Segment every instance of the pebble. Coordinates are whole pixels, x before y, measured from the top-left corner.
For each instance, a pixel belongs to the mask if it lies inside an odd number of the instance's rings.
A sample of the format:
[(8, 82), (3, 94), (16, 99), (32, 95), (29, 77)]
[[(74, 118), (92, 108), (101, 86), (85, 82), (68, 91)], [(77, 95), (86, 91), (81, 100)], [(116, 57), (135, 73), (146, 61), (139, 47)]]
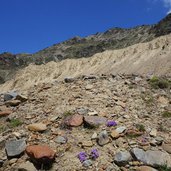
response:
[(17, 93), (15, 92), (11, 92), (4, 94), (4, 101), (8, 101), (11, 100), (17, 96)]
[(107, 119), (103, 117), (95, 116), (85, 116), (84, 119), (85, 124), (90, 127), (99, 127), (101, 125), (105, 125), (107, 121)]
[(26, 102), (28, 99), (26, 96), (18, 94), (15, 98), (15, 100), (20, 100), (22, 102)]
[(83, 141), (82, 143), (82, 147), (92, 147), (93, 145), (92, 141)]
[(50, 162), (54, 160), (55, 156), (55, 152), (49, 147), (46, 145), (33, 145), (26, 147), (26, 152), (27, 154), (30, 158), (45, 164)]
[(101, 147), (102, 146), (108, 143), (109, 142), (109, 138), (108, 134), (106, 130), (105, 130), (101, 132), (98, 137), (98, 143)]
[(19, 139), (21, 140), (11, 140), (7, 142), (6, 142), (5, 146), (6, 152), (8, 157), (17, 157), (22, 153), (24, 152), (26, 147), (26, 143), (24, 139)]
[(24, 163), (21, 163), (18, 167), (18, 171), (38, 171), (35, 167), (31, 162), (28, 161)]
[(66, 138), (62, 136), (58, 136), (55, 140), (55, 142), (60, 143), (58, 144), (63, 144), (67, 143), (67, 139)]
[(12, 112), (11, 110), (7, 110), (5, 111), (0, 111), (0, 117), (2, 117), (10, 115)]
[(120, 166), (124, 166), (129, 163), (132, 159), (132, 158), (131, 154), (127, 151), (121, 151), (117, 153), (116, 154), (114, 158), (114, 161), (116, 164)]
[(85, 167), (89, 167), (94, 163), (90, 160), (86, 160), (81, 164)]
[(120, 137), (120, 135), (116, 130), (112, 130), (111, 133), (111, 137), (114, 139), (116, 139)]
[(19, 105), (21, 102), (20, 100), (9, 100), (11, 101), (7, 101), (6, 100), (5, 105), (14, 107)]
[(119, 133), (120, 134), (124, 132), (127, 128), (124, 126), (120, 127), (118, 127), (115, 131)]
[(94, 112), (88, 112), (89, 117), (90, 116), (93, 116), (98, 115), (98, 112), (96, 111), (92, 111)]
[(94, 132), (91, 138), (92, 140), (97, 139), (98, 136), (96, 132)]
[(157, 171), (157, 170), (151, 167), (147, 166), (143, 166), (139, 167), (135, 170), (138, 171)]
[(65, 125), (73, 127), (77, 127), (81, 125), (83, 122), (83, 116), (78, 114), (74, 114), (76, 115), (72, 115), (65, 118), (64, 123)]
[(31, 131), (36, 131), (34, 132), (38, 131), (36, 132), (42, 132), (46, 130), (47, 130), (46, 124), (40, 123), (36, 123), (28, 125), (28, 129)]
[(157, 136), (157, 131), (154, 127), (150, 132), (150, 134), (149, 132), (150, 136), (155, 137)]

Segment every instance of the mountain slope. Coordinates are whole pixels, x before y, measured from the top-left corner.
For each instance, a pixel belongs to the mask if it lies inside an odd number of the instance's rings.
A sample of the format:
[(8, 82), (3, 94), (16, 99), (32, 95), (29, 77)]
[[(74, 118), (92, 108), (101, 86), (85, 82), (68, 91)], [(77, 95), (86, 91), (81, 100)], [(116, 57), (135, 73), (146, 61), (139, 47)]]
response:
[(97, 53), (103, 52), (107, 50), (121, 49), (138, 43), (147, 42), (152, 40), (157, 37), (171, 33), (171, 14), (167, 16), (157, 24), (153, 25), (146, 25), (133, 28), (129, 29), (115, 28), (109, 30), (103, 33), (99, 33), (84, 38), (76, 37), (58, 44), (52, 46), (42, 50), (34, 54), (19, 54), (15, 55), (7, 53), (0, 54), (0, 83), (2, 83), (11, 78), (12, 78), (15, 73), (15, 71), (19, 69), (29, 65), (30, 63), (39, 64), (44, 64), (51, 61), (60, 61), (64, 59), (71, 58), (76, 58), (89, 57)]
[(150, 42), (137, 44), (123, 49), (117, 50), (108, 50), (102, 53), (98, 53), (93, 56), (89, 58), (73, 59), (68, 59), (57, 62), (50, 62), (44, 65), (30, 65), (24, 69), (20, 70), (17, 74), (11, 81), (7, 81), (4, 85), (1, 86), (0, 91), (6, 91), (10, 89), (27, 89), (31, 87), (40, 83), (52, 83), (56, 81), (62, 80), (66, 77), (77, 77), (83, 75), (88, 75), (93, 74), (97, 75), (104, 74), (119, 74), (117, 73), (148, 75), (154, 74), (155, 75), (166, 75), (171, 76), (171, 57), (170, 53), (171, 49), (171, 34), (169, 35), (160, 37)]

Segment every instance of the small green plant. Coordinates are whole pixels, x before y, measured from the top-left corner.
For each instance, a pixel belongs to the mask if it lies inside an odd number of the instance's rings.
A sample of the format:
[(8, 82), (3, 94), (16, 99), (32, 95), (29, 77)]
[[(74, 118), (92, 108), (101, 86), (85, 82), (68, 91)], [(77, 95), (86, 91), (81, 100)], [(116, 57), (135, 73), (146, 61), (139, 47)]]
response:
[(171, 83), (168, 79), (162, 78), (156, 77), (158, 76), (154, 76), (149, 80), (149, 84), (150, 84), (152, 88), (159, 89), (160, 88), (161, 89), (165, 89), (170, 87)]
[(65, 111), (63, 114), (64, 117), (70, 116), (74, 114), (70, 111)]
[(171, 117), (171, 112), (167, 111), (164, 111), (162, 115), (164, 118), (168, 118)]
[(165, 165), (161, 166), (159, 166), (159, 171), (171, 171), (171, 168), (168, 167), (166, 163)]
[(9, 125), (10, 129), (11, 128), (17, 127), (23, 124), (23, 122), (19, 119), (11, 119)]
[(1, 133), (5, 131), (6, 131), (6, 127), (4, 126), (0, 126), (0, 133)]
[(126, 134), (126, 137), (130, 139), (134, 139), (140, 136), (136, 134)]
[(158, 129), (159, 131), (166, 132), (168, 130), (161, 124), (160, 124)]
[(151, 96), (149, 92), (149, 94), (145, 93), (146, 94), (142, 94), (141, 97), (144, 102), (145, 102), (146, 106), (151, 107), (153, 104), (154, 106), (155, 101), (152, 95)]
[(136, 128), (141, 132), (145, 132), (145, 126), (141, 124), (136, 124)]

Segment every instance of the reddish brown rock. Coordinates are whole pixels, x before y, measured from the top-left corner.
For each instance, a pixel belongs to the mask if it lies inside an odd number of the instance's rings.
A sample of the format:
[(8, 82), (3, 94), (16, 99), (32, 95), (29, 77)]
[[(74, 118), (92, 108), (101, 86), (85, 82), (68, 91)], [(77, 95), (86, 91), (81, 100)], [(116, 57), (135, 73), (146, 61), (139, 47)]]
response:
[(76, 115), (69, 116), (64, 120), (64, 124), (68, 126), (72, 126), (75, 127), (80, 126), (83, 122), (83, 116), (78, 114), (74, 114)]
[(46, 145), (31, 145), (33, 146), (29, 146), (26, 148), (26, 152), (29, 157), (34, 160), (44, 162), (52, 161), (55, 157), (55, 153), (51, 148)]
[(143, 132), (141, 132), (135, 129), (130, 129), (128, 130), (127, 130), (126, 134), (129, 136), (139, 136), (143, 135)]
[(0, 117), (7, 116), (11, 114), (13, 112), (11, 110), (7, 110), (5, 111), (0, 111)]

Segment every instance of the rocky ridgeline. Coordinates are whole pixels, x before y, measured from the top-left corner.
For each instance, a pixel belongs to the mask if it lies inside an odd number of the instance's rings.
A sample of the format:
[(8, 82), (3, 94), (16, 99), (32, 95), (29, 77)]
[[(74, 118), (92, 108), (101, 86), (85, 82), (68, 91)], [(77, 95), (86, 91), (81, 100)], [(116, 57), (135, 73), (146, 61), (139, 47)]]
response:
[(122, 49), (135, 44), (146, 42), (150, 41), (161, 36), (167, 35), (171, 33), (171, 14), (168, 14), (166, 17), (156, 24), (152, 25), (145, 25), (139, 26), (132, 28), (127, 29), (123, 28), (116, 28), (118, 27), (113, 28), (101, 33), (97, 33), (83, 38), (78, 36), (65, 41), (46, 48), (39, 51), (33, 54), (12, 54), (7, 52), (0, 54), (0, 84), (1, 84), (14, 77), (15, 73), (20, 69), (27, 66), (31, 63), (38, 65), (47, 63), (51, 61), (59, 61), (70, 58), (76, 58), (90, 57), (95, 54), (103, 52), (109, 50)]
[(118, 170), (129, 171), (135, 170), (140, 171), (171, 170), (171, 138), (170, 134), (171, 128), (171, 118), (170, 81), (165, 79), (160, 80), (157, 76), (149, 79), (133, 75), (109, 75), (95, 76), (91, 75), (77, 78), (65, 78), (64, 81), (45, 84), (40, 84), (33, 87), (26, 92), (9, 92), (1, 94), (0, 109), (0, 170), (5, 171), (34, 171), (39, 170), (62, 171), (78, 171), (82, 170), (95, 171), (114, 171)]

